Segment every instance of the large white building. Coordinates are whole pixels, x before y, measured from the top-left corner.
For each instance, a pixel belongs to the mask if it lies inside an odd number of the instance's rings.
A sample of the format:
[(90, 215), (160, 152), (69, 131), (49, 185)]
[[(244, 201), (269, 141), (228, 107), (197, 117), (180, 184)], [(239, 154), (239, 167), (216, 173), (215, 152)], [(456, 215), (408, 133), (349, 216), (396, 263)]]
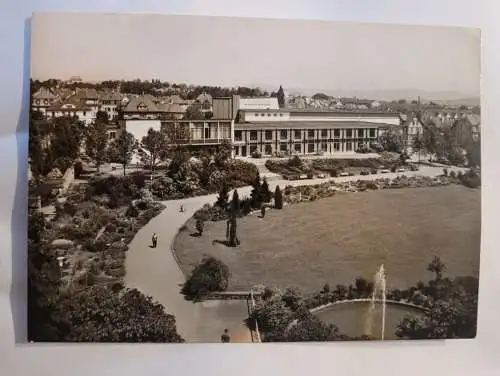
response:
[(239, 110), (234, 128), (233, 144), (235, 156), (250, 156), (253, 152), (258, 152), (265, 156), (271, 156), (279, 153), (286, 154), (309, 154), (322, 153), (329, 154), (345, 152), (353, 152), (363, 145), (378, 141), (381, 127), (402, 125), (400, 115), (393, 113), (369, 112), (354, 112), (307, 109), (279, 109), (277, 110)]

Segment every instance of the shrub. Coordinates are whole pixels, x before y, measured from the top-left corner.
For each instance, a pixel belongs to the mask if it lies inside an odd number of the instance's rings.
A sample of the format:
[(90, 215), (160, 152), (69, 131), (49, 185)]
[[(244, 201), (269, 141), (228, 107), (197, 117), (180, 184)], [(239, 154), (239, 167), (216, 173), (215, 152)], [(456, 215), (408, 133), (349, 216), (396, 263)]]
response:
[(137, 218), (139, 214), (138, 210), (131, 204), (130, 204), (125, 214), (127, 217), (132, 218)]
[(221, 261), (211, 257), (205, 257), (194, 269), (191, 275), (184, 284), (181, 292), (189, 299), (198, 300), (205, 296), (211, 292), (221, 291), (225, 291), (228, 286), (230, 275), (229, 267)]
[(455, 171), (452, 170), (449, 174), (450, 177), (452, 178), (456, 178), (457, 175)]
[(475, 172), (473, 170), (469, 170), (468, 172), (459, 177), (461, 183), (465, 186), (469, 188), (477, 188), (481, 186), (481, 179), (479, 175)]
[(202, 234), (204, 229), (204, 220), (200, 218), (199, 217), (196, 221), (196, 229), (201, 237)]
[(150, 204), (146, 201), (141, 201), (143, 200), (136, 202), (136, 208), (139, 210), (144, 210), (148, 209), (149, 205)]
[(291, 167), (296, 167), (298, 168), (302, 166), (302, 161), (299, 156), (296, 155), (294, 156), (288, 160), (288, 165)]

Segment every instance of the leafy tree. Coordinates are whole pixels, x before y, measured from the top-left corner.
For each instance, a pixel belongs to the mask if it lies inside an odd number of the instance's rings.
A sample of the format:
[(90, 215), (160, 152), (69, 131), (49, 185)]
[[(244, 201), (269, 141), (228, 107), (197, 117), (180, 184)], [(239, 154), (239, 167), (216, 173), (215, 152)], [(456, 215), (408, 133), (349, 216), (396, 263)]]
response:
[(123, 130), (117, 138), (111, 142), (108, 148), (108, 158), (110, 162), (116, 163), (120, 163), (123, 167), (123, 171), (124, 177), (126, 174), (126, 166), (131, 162), (134, 152), (138, 149), (138, 144), (134, 136), (130, 133)]
[(109, 117), (107, 113), (103, 111), (98, 111), (96, 114), (95, 122), (98, 123), (96, 122), (107, 124), (109, 121)]
[(166, 148), (164, 135), (161, 131), (157, 131), (151, 128), (148, 131), (147, 135), (143, 137), (140, 143), (138, 151), (144, 163), (150, 167), (153, 175), (156, 168), (161, 161), (164, 157)]
[(43, 214), (31, 210), (28, 215), (28, 256), (27, 260), (28, 270), (28, 294), (27, 298), (28, 318), (28, 341), (56, 341), (60, 339), (58, 328), (57, 314), (58, 287), (60, 283), (60, 270), (59, 265), (52, 252), (43, 241), (43, 236), (47, 226)]
[(219, 146), (217, 151), (214, 156), (214, 160), (216, 167), (220, 168), (224, 168), (226, 166), (227, 162), (231, 157), (232, 153), (232, 147), (231, 143), (227, 140), (223, 140)]
[(394, 131), (390, 130), (380, 135), (380, 143), (384, 150), (390, 152), (401, 153), (404, 148), (403, 141), (401, 135)]
[(251, 313), (249, 323), (252, 324), (257, 322), (260, 331), (265, 334), (265, 339), (266, 341), (282, 339), (286, 329), (293, 319), (293, 312), (287, 307), (285, 303), (279, 296), (262, 302), (259, 302), (255, 310)]
[(194, 269), (190, 276), (186, 281), (182, 289), (182, 293), (189, 299), (197, 300), (211, 292), (221, 291), (225, 291), (228, 286), (230, 275), (229, 267), (223, 262), (212, 257), (205, 257)]
[(464, 289), (456, 289), (451, 298), (440, 300), (434, 303), (431, 309), (422, 316), (406, 316), (399, 325), (396, 334), (400, 338), (423, 339), (470, 338), (475, 338), (477, 327), (477, 294), (471, 294), (464, 291)]
[(355, 279), (355, 289), (358, 296), (358, 297), (363, 298), (371, 296), (373, 289), (373, 284), (369, 282), (366, 279), (359, 277)]
[(80, 154), (80, 149), (85, 131), (84, 125), (79, 121), (77, 117), (58, 117), (50, 120), (51, 124), (51, 129), (53, 129), (53, 135), (50, 147), (51, 159), (56, 165), (58, 161), (66, 160), (70, 161), (69, 165), (67, 163), (61, 166), (63, 170), (68, 167)]
[(341, 339), (345, 339), (340, 334), (338, 328), (334, 325), (325, 323), (318, 318), (311, 314), (299, 321), (295, 325), (291, 325), (285, 334), (283, 340), (287, 342), (307, 342), (332, 341)]
[(444, 146), (443, 148), (444, 142), (443, 137), (434, 123), (431, 122), (425, 126), (423, 130), (423, 148), (430, 154), (441, 156), (444, 154)]
[(89, 126), (86, 139), (86, 153), (88, 157), (92, 159), (95, 163), (98, 171), (100, 171), (100, 166), (105, 162), (107, 158), (107, 154), (106, 152), (108, 143), (107, 126), (105, 122), (96, 120), (93, 124)]
[(446, 268), (446, 266), (441, 260), (439, 256), (435, 256), (430, 264), (428, 265), (427, 270), (436, 274), (435, 275), (436, 280), (440, 280), (442, 277), (443, 273)]
[(280, 186), (276, 186), (274, 197), (275, 203), (275, 208), (278, 209), (282, 209), (283, 207), (283, 198), (282, 193), (279, 187)]
[(144, 295), (136, 289), (126, 289), (119, 292), (105, 286), (93, 286), (82, 292), (65, 296), (60, 302), (60, 311), (64, 314), (61, 327), (65, 341), (87, 342), (184, 342), (177, 332), (174, 316), (167, 314), (164, 307), (150, 297)]
[(260, 189), (261, 201), (267, 203), (271, 201), (272, 195), (269, 189), (269, 186), (266, 178), (264, 178)]
[(474, 168), (480, 166), (481, 166), (481, 144), (480, 140), (479, 140), (475, 142), (473, 141), (469, 141), (465, 146), (466, 153), (467, 157), (468, 166)]
[(322, 93), (321, 93), (317, 93), (312, 96), (312, 99), (319, 100), (327, 100), (331, 98), (326, 94)]
[(201, 110), (201, 104), (199, 103), (193, 103), (193, 104), (189, 106), (186, 110), (184, 114), (184, 119), (187, 120), (201, 120), (205, 119), (205, 116)]
[(35, 180), (39, 182), (41, 178), (49, 172), (52, 167), (51, 153), (44, 145), (44, 141), (50, 139), (51, 129), (51, 123), (45, 118), (41, 112), (35, 111), (30, 111), (29, 140), (29, 162), (31, 171)]
[(301, 306), (301, 302), (302, 298), (298, 290), (293, 288), (290, 288), (286, 289), (282, 297), (282, 299), (285, 304), (290, 310), (295, 311)]

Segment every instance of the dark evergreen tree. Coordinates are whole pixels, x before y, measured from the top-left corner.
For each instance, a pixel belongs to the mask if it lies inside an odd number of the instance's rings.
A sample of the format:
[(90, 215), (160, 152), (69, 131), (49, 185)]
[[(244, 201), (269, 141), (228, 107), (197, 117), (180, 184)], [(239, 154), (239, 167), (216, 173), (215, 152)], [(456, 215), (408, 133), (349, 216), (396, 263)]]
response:
[(275, 205), (274, 205), (276, 209), (282, 209), (283, 207), (283, 197), (280, 189), (279, 186), (276, 186), (274, 197), (275, 201)]
[(266, 178), (264, 178), (261, 187), (260, 191), (261, 195), (261, 201), (265, 203), (267, 203), (271, 201), (272, 195), (269, 189), (269, 186)]
[(285, 95), (282, 86), (280, 86), (278, 91), (277, 94), (278, 103), (280, 108), (284, 108), (286, 103)]
[(261, 187), (260, 176), (258, 173), (253, 184), (252, 185), (253, 188), (251, 194), (251, 206), (254, 208), (260, 208), (261, 206), (262, 201), (261, 192)]

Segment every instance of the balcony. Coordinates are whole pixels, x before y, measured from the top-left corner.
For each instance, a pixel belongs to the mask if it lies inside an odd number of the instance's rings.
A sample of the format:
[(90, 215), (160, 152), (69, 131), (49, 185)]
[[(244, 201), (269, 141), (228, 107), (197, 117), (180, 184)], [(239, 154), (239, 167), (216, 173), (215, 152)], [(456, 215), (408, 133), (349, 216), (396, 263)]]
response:
[(219, 144), (223, 141), (231, 141), (231, 138), (209, 138), (205, 139), (192, 139), (188, 141), (189, 144), (194, 145), (215, 145)]

